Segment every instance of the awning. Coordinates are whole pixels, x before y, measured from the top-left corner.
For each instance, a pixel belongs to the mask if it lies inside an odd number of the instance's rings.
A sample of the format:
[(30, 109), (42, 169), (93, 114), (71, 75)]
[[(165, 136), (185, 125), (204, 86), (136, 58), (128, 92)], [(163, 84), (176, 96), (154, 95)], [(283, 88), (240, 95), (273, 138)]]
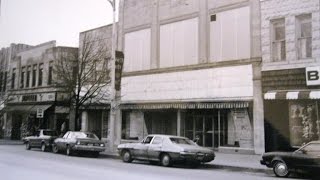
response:
[(267, 100), (273, 100), (278, 99), (289, 100), (306, 99), (320, 99), (320, 90), (293, 90), (291, 91), (270, 91), (264, 94), (264, 99)]
[(70, 109), (69, 107), (59, 106), (55, 106), (55, 113), (69, 113)]
[(198, 103), (192, 102), (190, 103), (156, 103), (136, 104), (122, 104), (120, 105), (120, 109), (222, 109), (241, 108), (245, 108), (249, 107), (249, 102), (218, 102)]
[(52, 106), (53, 105), (9, 105), (5, 107), (6, 111), (14, 112), (15, 111), (22, 111), (31, 113), (32, 112), (37, 112), (37, 109), (42, 109), (44, 111), (48, 109), (48, 108)]

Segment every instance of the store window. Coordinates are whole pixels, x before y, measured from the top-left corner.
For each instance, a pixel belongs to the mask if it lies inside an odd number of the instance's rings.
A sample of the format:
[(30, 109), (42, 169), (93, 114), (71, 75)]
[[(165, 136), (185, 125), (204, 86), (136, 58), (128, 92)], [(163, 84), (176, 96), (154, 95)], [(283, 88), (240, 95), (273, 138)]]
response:
[(272, 20), (271, 23), (272, 30), (271, 28), (272, 42), (272, 56), (273, 62), (284, 61), (286, 60), (286, 44), (285, 25), (285, 19), (283, 18), (282, 19)]
[(311, 18), (312, 20), (311, 14), (307, 14), (309, 15), (301, 15), (296, 17), (296, 27), (297, 45), (298, 59), (312, 58), (312, 23)]
[(290, 142), (291, 146), (296, 147), (298, 147), (304, 144), (314, 140), (318, 140), (320, 136), (320, 129), (319, 110), (318, 103), (313, 101), (302, 101), (298, 102), (290, 102), (289, 105), (289, 122)]

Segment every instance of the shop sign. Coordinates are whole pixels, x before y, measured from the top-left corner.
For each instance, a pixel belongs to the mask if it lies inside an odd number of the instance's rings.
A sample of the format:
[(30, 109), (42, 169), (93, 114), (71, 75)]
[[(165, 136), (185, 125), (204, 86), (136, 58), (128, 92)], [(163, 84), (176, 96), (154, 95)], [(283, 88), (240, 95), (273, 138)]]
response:
[(320, 85), (320, 66), (318, 67), (306, 67), (306, 80), (307, 86), (318, 85)]
[(45, 111), (41, 108), (37, 108), (37, 118), (43, 118), (44, 112)]

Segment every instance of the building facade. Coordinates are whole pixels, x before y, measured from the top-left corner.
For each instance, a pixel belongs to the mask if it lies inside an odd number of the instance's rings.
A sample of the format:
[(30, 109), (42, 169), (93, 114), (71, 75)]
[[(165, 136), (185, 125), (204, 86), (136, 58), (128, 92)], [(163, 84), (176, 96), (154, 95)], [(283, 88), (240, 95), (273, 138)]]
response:
[(10, 63), (8, 63), (7, 80), (6, 86), (7, 86), (6, 94), (7, 100), (5, 104), (4, 110), (6, 121), (4, 128), (9, 132), (4, 135), (13, 139), (20, 139), (28, 135), (37, 129), (41, 128), (56, 129), (59, 133), (64, 130), (61, 129), (63, 123), (66, 129), (73, 129), (74, 125), (69, 121), (70, 105), (68, 101), (70, 95), (66, 93), (60, 88), (55, 86), (57, 79), (54, 73), (55, 63), (56, 59), (54, 57), (56, 53), (64, 53), (77, 52), (79, 48), (60, 47), (56, 47), (56, 41), (51, 41), (45, 43), (30, 47), (21, 51), (11, 58)]
[(266, 151), (285, 150), (292, 150), (312, 140), (318, 140), (320, 137), (320, 122), (319, 114), (320, 84), (319, 78), (320, 68), (320, 17), (319, 0), (313, 0), (308, 1), (300, 0), (261, 0), (261, 35), (262, 57), (263, 61), (262, 70), (262, 85), (264, 96), (265, 137)]
[(200, 1), (196, 0), (122, 0), (120, 5), (117, 49), (123, 51), (125, 55), (123, 75), (121, 82), (121, 102), (120, 107), (121, 115), (116, 122), (115, 144), (135, 140), (141, 140), (145, 135), (153, 133), (179, 135), (193, 139), (200, 136), (200, 145), (221, 151), (255, 153), (259, 154), (264, 152), (264, 140), (263, 101), (261, 87), (260, 14), (258, 0), (237, 0), (229, 1), (217, 0), (213, 1), (207, 0)]

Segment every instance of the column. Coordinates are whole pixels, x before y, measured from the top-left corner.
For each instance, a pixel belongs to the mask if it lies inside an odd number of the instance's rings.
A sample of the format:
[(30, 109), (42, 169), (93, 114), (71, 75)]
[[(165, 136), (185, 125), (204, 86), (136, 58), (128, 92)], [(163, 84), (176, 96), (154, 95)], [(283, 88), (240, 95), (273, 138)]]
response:
[(208, 5), (207, 0), (203, 0), (199, 1), (200, 10), (199, 23), (199, 63), (204, 63), (208, 62), (208, 54), (209, 50), (208, 39)]
[(181, 136), (181, 111), (180, 108), (177, 112), (177, 136)]
[(88, 131), (88, 115), (87, 111), (83, 111), (82, 113), (81, 120), (81, 131), (86, 132), (84, 131)]
[(152, 16), (151, 33), (151, 69), (155, 69), (159, 67), (159, 41), (160, 37), (159, 28), (159, 22), (158, 9), (159, 4), (158, 0), (153, 0), (152, 12)]

